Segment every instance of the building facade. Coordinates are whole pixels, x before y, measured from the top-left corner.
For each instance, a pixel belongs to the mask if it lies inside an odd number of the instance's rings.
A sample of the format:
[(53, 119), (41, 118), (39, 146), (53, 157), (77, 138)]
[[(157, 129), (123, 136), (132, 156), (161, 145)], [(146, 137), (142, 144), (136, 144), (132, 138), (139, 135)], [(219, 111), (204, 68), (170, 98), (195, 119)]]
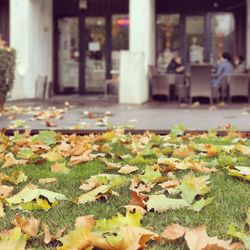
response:
[[(127, 79), (135, 83), (129, 85), (130, 92), (140, 84), (142, 89), (148, 89), (147, 71), (149, 65), (157, 65), (158, 69), (164, 71), (174, 52), (180, 53), (184, 60), (185, 64), (196, 62), (215, 64), (220, 54), (224, 51), (229, 52), (233, 55), (246, 55), (248, 67), (250, 64), (250, 36), (250, 0), (207, 0), (203, 1), (195, 0), (0, 0), (0, 32), (4, 40), (8, 41), (17, 51), (17, 62), (16, 83), (12, 93), (12, 98), (33, 98), (35, 94), (35, 83), (38, 75), (46, 75), (53, 84), (54, 94), (95, 94), (104, 92), (104, 80), (120, 75), (122, 84)], [(125, 73), (120, 72), (120, 64), (126, 58), (131, 60), (131, 65), (123, 63)], [(147, 90), (136, 102), (140, 103), (146, 101), (148, 97)], [(137, 51), (141, 56), (137, 57), (137, 65), (132, 66)], [(143, 65), (143, 70), (139, 70), (139, 67)], [(128, 51), (127, 54), (120, 51)], [(137, 66), (138, 70), (134, 70)]]

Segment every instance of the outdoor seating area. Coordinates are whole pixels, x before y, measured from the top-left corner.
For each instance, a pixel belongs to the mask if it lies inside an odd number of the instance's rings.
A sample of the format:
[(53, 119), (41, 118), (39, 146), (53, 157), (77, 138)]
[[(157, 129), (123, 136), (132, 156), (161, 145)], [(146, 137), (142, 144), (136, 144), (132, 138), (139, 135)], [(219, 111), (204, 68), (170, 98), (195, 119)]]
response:
[(179, 102), (185, 101), (186, 102), (192, 103), (195, 98), (205, 97), (209, 100), (210, 104), (217, 103), (220, 101), (232, 102), (234, 97), (239, 97), (245, 101), (249, 101), (250, 77), (249, 73), (234, 73), (224, 76), (219, 86), (215, 86), (211, 84), (214, 76), (214, 71), (212, 65), (208, 64), (191, 64), (188, 71), (183, 74), (163, 73), (158, 71), (156, 67), (152, 65), (149, 66), (149, 79), (152, 99), (153, 98), (160, 95), (164, 95), (168, 101), (171, 100), (175, 100)]

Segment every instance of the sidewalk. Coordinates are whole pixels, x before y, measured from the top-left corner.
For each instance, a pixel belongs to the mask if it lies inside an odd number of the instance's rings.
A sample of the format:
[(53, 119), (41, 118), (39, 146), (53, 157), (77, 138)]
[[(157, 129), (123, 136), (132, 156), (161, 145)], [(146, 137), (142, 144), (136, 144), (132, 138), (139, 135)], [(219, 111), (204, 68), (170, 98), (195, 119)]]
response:
[[(9, 128), (10, 124), (15, 125), (16, 121), (23, 121), (23, 126), (28, 126), (33, 129), (46, 129), (50, 128), (59, 129), (93, 129), (104, 130), (108, 127), (115, 126), (134, 129), (153, 130), (165, 130), (170, 129), (172, 125), (183, 123), (188, 130), (206, 130), (212, 128), (219, 128), (229, 124), (236, 126), (238, 130), (246, 131), (250, 131), (250, 104), (246, 103), (213, 106), (196, 104), (194, 105), (181, 105), (178, 103), (168, 103), (163, 101), (159, 102), (151, 102), (141, 105), (122, 105), (118, 104), (113, 100), (105, 100), (101, 97), (83, 96), (57, 96), (45, 102), (34, 100), (11, 101), (6, 103), (6, 108), (15, 105), (19, 108), (31, 106), (36, 107), (40, 106), (41, 110), (34, 111), (27, 114), (28, 110), (23, 110), (20, 114), (14, 115), (2, 115), (0, 118), (0, 128)], [(58, 108), (65, 108), (65, 103), (71, 108), (63, 115), (63, 119), (47, 119), (48, 113), (51, 112), (58, 113)], [(41, 116), (43, 119), (39, 120), (33, 118), (34, 112), (37, 114), (42, 112)], [(49, 121), (57, 127), (46, 127), (45, 123)], [(48, 107), (56, 107), (56, 109), (48, 111)]]

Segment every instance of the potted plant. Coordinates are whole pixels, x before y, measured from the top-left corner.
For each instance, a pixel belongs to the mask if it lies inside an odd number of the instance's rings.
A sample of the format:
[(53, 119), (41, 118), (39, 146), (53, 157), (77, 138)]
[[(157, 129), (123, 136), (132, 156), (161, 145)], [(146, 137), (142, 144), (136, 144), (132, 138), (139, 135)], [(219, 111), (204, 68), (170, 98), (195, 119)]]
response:
[(6, 42), (2, 40), (1, 35), (0, 38), (0, 110), (2, 110), (4, 106), (8, 92), (12, 89), (15, 77), (15, 61), (16, 55), (15, 50), (7, 46), (6, 47)]

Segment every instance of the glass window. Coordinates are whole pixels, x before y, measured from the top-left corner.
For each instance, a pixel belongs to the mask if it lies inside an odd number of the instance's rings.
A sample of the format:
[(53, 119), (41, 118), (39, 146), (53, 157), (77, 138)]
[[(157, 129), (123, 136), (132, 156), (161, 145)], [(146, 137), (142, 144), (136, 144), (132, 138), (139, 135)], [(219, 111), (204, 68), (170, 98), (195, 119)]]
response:
[(220, 56), (223, 52), (227, 52), (232, 54), (233, 50), (233, 44), (232, 46), (234, 30), (235, 29), (234, 24), (234, 18), (232, 14), (228, 13), (221, 13), (219, 14), (211, 14), (211, 20), (210, 18), (211, 26), (211, 35), (212, 33), (211, 40), (211, 47), (210, 62), (214, 64), (216, 64)]
[(180, 34), (180, 15), (178, 14), (171, 14), (167, 15), (158, 15), (157, 18), (157, 63), (159, 70), (165, 71), (166, 68), (172, 59), (173, 57), (173, 53), (174, 51), (178, 51), (180, 48), (180, 44), (179, 40)]
[(204, 34), (205, 20), (203, 16), (188, 16), (186, 19), (186, 26), (185, 24), (186, 32), (187, 45), (188, 51), (187, 49), (188, 57), (188, 62), (195, 63), (203, 63), (204, 61)]
[(103, 17), (87, 17), (85, 20), (86, 42), (87, 44), (85, 54), (86, 65), (85, 72), (85, 86), (86, 92), (103, 92), (104, 86), (104, 82), (106, 74), (105, 47), (106, 49), (106, 19)]
[(113, 72), (118, 71), (119, 71), (120, 65), (120, 51), (123, 50), (128, 50), (129, 42), (129, 16), (127, 15), (113, 15), (112, 18), (112, 68)]
[(78, 75), (79, 69), (79, 47), (78, 24), (78, 18), (61, 18), (58, 23), (59, 27), (59, 47), (58, 51), (59, 63), (59, 76), (60, 89), (61, 91), (66, 89), (77, 90), (79, 83)]

